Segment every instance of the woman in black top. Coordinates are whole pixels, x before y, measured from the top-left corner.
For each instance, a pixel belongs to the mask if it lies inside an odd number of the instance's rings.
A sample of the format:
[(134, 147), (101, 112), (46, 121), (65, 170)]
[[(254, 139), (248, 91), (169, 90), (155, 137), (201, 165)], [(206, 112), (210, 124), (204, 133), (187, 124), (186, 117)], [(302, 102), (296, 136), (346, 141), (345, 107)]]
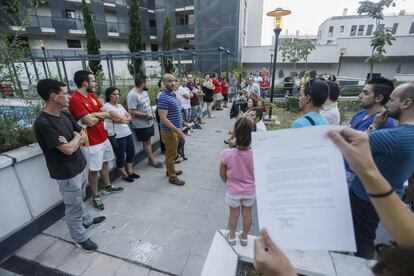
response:
[(203, 101), (207, 103), (207, 109), (208, 117), (211, 118), (215, 118), (215, 117), (212, 113), (213, 93), (214, 88), (215, 88), (213, 84), (209, 74), (206, 74), (205, 77), (202, 87), (203, 92), (204, 94)]

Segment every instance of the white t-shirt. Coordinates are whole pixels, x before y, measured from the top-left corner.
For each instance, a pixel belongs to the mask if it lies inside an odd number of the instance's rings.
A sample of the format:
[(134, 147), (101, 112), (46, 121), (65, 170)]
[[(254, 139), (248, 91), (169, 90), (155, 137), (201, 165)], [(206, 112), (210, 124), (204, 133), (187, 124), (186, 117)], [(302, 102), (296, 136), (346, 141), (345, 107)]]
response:
[[(114, 133), (116, 134), (116, 138), (123, 138), (133, 133), (131, 131), (127, 124), (119, 123), (115, 123), (109, 118), (104, 121), (105, 125), (105, 129), (106, 129), (109, 135), (113, 135)], [(120, 115), (122, 116), (126, 114), (127, 112), (123, 106), (119, 104), (116, 105), (118, 106), (111, 105), (113, 104), (106, 102), (103, 107), (107, 112), (115, 112)]]
[(186, 87), (180, 86), (176, 92), (180, 99), (181, 103), (181, 105), (182, 109), (186, 109), (191, 108), (191, 104), (190, 99), (187, 99), (182, 96), (187, 94), (189, 97), (190, 93), (190, 90)]
[(263, 121), (264, 120), (260, 120), (260, 121), (256, 123), (256, 132), (267, 132), (267, 130), (266, 126)]
[(337, 103), (332, 103), (334, 104), (331, 104), (323, 106), (323, 108), (320, 112), (320, 113), (326, 120), (330, 125), (340, 125), (340, 113), (338, 108)]
[(259, 82), (263, 81), (263, 78), (261, 76), (257, 76), (255, 77), (254, 78), (254, 82), (257, 83), (261, 83)]
[(248, 96), (249, 96), (254, 93), (257, 93), (255, 94), (260, 95), (260, 90), (259, 86), (255, 83), (251, 83), (253, 84), (247, 86), (246, 91), (247, 89)]

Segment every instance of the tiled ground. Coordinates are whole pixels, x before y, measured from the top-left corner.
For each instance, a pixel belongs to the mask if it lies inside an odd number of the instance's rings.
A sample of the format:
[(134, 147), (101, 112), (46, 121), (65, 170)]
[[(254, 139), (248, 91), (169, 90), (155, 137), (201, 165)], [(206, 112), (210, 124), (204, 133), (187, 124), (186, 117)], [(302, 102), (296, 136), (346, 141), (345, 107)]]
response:
[[(87, 203), (91, 214), (107, 216), (107, 221), (97, 229), (90, 230), (91, 238), (99, 245), (99, 253), (86, 254), (65, 241), (70, 241), (68, 231), (64, 220), (59, 221), (44, 232), (43, 241), (38, 243), (44, 250), (39, 256), (25, 255), (43, 264), (77, 275), (149, 275), (155, 275), (159, 272), (148, 270), (151, 269), (177, 275), (199, 275), (201, 271), (213, 237), (216, 230), (226, 228), (227, 223), (228, 209), (224, 202), (224, 185), (219, 178), (218, 171), (219, 166), (218, 155), (225, 147), (223, 140), (228, 136), (227, 132), (231, 129), (234, 121), (229, 119), (228, 110), (216, 112), (216, 119), (206, 119), (206, 124), (186, 139), (185, 149), (188, 160), (176, 165), (185, 173), (180, 177), (186, 181), (186, 186), (180, 187), (169, 184), (164, 169), (157, 169), (147, 166), (145, 160), (136, 166), (135, 171), (142, 176), (132, 184), (118, 180), (114, 183), (125, 188), (124, 192), (118, 194), (103, 196), (105, 210), (99, 213), (92, 208), (90, 202)], [(251, 234), (257, 235), (258, 231), (256, 214)], [(158, 150), (156, 158), (163, 161), (163, 157)], [(59, 238), (64, 240), (51, 240), (50, 236)]]

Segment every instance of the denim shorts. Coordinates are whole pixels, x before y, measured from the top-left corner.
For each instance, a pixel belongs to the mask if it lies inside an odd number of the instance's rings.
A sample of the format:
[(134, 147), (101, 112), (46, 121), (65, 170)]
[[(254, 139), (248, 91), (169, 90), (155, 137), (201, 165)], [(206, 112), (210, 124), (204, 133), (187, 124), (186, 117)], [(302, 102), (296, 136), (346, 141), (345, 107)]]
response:
[(184, 108), (181, 110), (183, 119), (189, 119), (191, 115), (191, 108)]

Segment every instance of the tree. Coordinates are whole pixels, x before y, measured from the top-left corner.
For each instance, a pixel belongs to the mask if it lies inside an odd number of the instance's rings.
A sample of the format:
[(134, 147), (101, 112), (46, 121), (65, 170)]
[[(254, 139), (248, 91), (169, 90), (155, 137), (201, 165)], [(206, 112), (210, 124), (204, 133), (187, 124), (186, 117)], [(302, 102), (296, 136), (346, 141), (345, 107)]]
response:
[[(28, 41), (21, 38), (21, 35), (25, 27), (29, 25), (32, 15), (39, 5), (39, 1), (33, 1), (25, 0), (27, 1), (10, 0), (0, 6), (0, 47), (2, 50), (0, 54), (0, 83), (13, 84), (15, 91), (21, 94), (22, 93), (20, 83), (18, 79), (18, 73), (21, 69), (21, 67), (17, 65), (15, 67), (15, 62), (20, 60), (26, 57), (30, 50), (30, 47)], [(10, 33), (10, 26), (18, 26), (13, 33)]]
[[(162, 42), (162, 49), (163, 51), (167, 51), (172, 49), (172, 39), (171, 30), (168, 13), (167, 12), (164, 18), (163, 29)], [(164, 72), (167, 73), (174, 73), (175, 71), (175, 67), (173, 63), (173, 60), (171, 55), (167, 55), (163, 57), (163, 62)]]
[(310, 53), (315, 49), (315, 46), (312, 42), (308, 41), (294, 40), (296, 41), (288, 41), (286, 40), (281, 43), (282, 58), (283, 62), (289, 61), (287, 62), (293, 63), (293, 71), (296, 72), (296, 63), (300, 61), (301, 60), (305, 60), (307, 64), (307, 58)]
[[(84, 26), (86, 34), (87, 51), (88, 55), (99, 55), (100, 53), (99, 49), (100, 43), (97, 39), (96, 36), (93, 23), (92, 18), (85, 0), (82, 0), (82, 4), (81, 5), (83, 18), (84, 22)], [(100, 59), (96, 59), (98, 60), (89, 60), (89, 67), (92, 72), (96, 75), (100, 75), (102, 71), (102, 66), (100, 63)]]
[(394, 0), (382, 0), (376, 3), (369, 1), (361, 1), (358, 10), (358, 15), (367, 15), (374, 19), (375, 19), (376, 28), (373, 34), (371, 41), (372, 52), (371, 56), (367, 58), (366, 62), (370, 63), (370, 73), (369, 78), (372, 79), (373, 70), (374, 64), (380, 63), (386, 58), (385, 55), (386, 53), (385, 46), (391, 46), (395, 39), (392, 34), (392, 28), (380, 28), (380, 23), (383, 19), (383, 9), (391, 6), (395, 6)]
[[(139, 13), (139, 0), (129, 0), (128, 2), (129, 8), (128, 12), (129, 20), (129, 27), (128, 46), (131, 53), (136, 53), (142, 51), (143, 40), (141, 32), (141, 23)], [(145, 70), (144, 63), (142, 58), (137, 59), (133, 58), (128, 64), (128, 69), (130, 73), (134, 78), (138, 75), (144, 74)]]

